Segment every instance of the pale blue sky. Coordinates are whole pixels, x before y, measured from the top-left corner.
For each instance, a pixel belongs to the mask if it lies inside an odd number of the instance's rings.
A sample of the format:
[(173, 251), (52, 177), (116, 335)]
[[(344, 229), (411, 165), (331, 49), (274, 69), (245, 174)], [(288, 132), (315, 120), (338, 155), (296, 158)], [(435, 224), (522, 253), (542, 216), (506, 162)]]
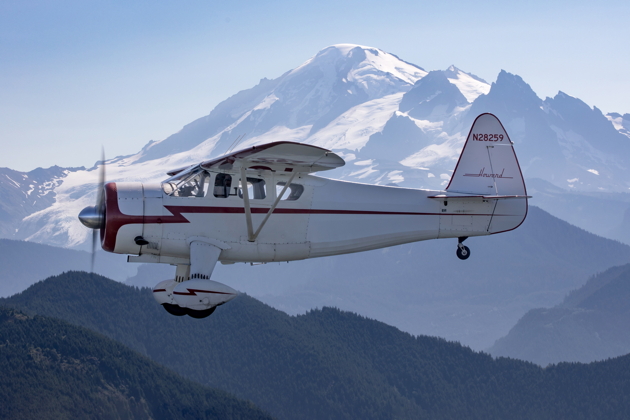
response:
[(323, 0), (307, 3), (288, 1), (156, 1), (40, 0), (0, 1), (0, 145), (0, 166), (27, 171), (39, 166), (90, 166), (98, 159), (103, 144), (109, 156), (135, 153), (151, 139), (160, 140), (181, 129), (183, 125), (209, 113), (217, 103), (240, 90), (252, 87), (263, 77), (274, 78), (295, 67), (329, 44), (353, 43), (381, 48), (428, 70), (444, 69), (453, 64), (492, 83), (501, 69), (520, 75), (543, 98), (563, 91), (607, 112), (630, 113), (630, 51), (628, 47), (630, 2), (613, 0), (606, 3), (536, 0), (514, 4), (503, 1), (367, 1)]

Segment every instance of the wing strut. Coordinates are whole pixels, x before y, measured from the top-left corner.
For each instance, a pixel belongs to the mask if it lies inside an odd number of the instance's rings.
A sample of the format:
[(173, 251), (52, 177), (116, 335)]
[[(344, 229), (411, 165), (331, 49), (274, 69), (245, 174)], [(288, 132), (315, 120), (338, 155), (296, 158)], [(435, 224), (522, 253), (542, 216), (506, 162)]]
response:
[(253, 242), (253, 229), (249, 196), (247, 185), (246, 168), (245, 166), (241, 166), (241, 190), (243, 195), (245, 212), (247, 227), (248, 241)]
[(281, 191), (277, 196), (274, 202), (265, 216), (263, 220), (255, 232), (253, 232), (253, 226), (251, 214), (251, 209), (249, 199), (249, 194), (247, 189), (246, 172), (246, 168), (241, 166), (241, 186), (243, 193), (245, 212), (247, 226), (248, 238), (248, 242), (254, 242), (271, 215), (274, 211), (288, 188), (298, 172), (297, 171), (293, 172)]

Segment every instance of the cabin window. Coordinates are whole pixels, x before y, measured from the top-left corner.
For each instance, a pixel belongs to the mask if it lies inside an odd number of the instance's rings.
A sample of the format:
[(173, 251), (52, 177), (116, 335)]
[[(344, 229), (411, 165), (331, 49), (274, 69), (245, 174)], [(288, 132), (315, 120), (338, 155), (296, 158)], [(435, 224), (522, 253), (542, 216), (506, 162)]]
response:
[[(281, 200), (284, 201), (294, 201), (298, 199), (302, 194), (304, 190), (304, 185), (291, 183), (285, 192)], [(276, 195), (279, 196), (287, 182), (278, 182), (276, 185)]]
[[(248, 176), (247, 181), (248, 195), (250, 199), (265, 199), (267, 195), (266, 192), (266, 184), (264, 180), (259, 178), (249, 178)], [(241, 188), (239, 188), (238, 194), (240, 198), (243, 198), (243, 194)]]
[(170, 196), (177, 197), (205, 197), (208, 191), (209, 185), (209, 174), (202, 170), (186, 174), (187, 175), (178, 179), (172, 179), (172, 181), (163, 183), (163, 191)]
[(220, 198), (225, 198), (229, 197), (232, 183), (232, 177), (228, 174), (220, 173), (216, 175), (214, 186), (214, 196)]

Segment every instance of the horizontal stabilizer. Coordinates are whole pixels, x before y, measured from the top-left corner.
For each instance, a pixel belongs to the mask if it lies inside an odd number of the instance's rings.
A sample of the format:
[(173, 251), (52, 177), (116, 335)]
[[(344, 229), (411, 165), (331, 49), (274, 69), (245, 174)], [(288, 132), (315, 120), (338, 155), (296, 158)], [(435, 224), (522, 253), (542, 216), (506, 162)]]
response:
[(486, 200), (509, 199), (523, 199), (530, 198), (533, 196), (519, 195), (477, 195), (455, 194), (441, 194), (427, 197), (429, 198), (445, 200), (454, 199), (481, 199)]

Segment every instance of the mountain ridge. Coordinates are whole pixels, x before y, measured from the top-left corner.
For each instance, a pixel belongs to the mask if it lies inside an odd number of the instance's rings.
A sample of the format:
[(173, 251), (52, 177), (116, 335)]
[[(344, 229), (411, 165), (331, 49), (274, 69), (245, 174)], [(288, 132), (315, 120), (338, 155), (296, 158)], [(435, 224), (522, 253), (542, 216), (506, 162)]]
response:
[(223, 391), (205, 388), (174, 373), (132, 350), (98, 333), (52, 318), (40, 316), (29, 317), (17, 311), (0, 307), (0, 335), (3, 339), (0, 349), (0, 367), (2, 374), (0, 385), (0, 417), (18, 419), (99, 418), (170, 419), (226, 418), (241, 419), (266, 419), (272, 418), (249, 402), (237, 399)]
[(630, 335), (627, 326), (630, 321), (630, 263), (622, 266), (613, 267), (592, 277), (581, 287), (569, 293), (562, 302), (552, 308), (539, 308), (528, 311), (505, 336), (496, 341), (489, 351), (493, 356), (506, 356), (533, 362), (543, 366), (561, 361), (576, 362), (589, 362), (611, 358), (630, 352)]
[[(630, 154), (623, 115), (605, 117), (600, 110), (561, 92), (553, 98), (540, 99), (521, 77), (502, 70), (492, 85), (456, 68), (428, 72), (380, 49), (350, 44), (340, 44), (323, 49), (301, 65), (273, 80), (263, 79), (255, 87), (237, 93), (219, 104), (206, 116), (196, 120), (166, 139), (148, 144), (137, 154), (108, 161), (108, 180), (158, 181), (165, 178), (165, 171), (198, 162), (223, 153), (240, 137), (244, 136), (238, 148), (279, 140), (303, 142), (331, 149), (343, 156), (347, 163), (345, 167), (326, 173), (330, 177), (361, 182), (440, 190), (447, 184), (472, 121), (480, 113), (493, 112), (501, 119), (513, 141), (526, 178), (537, 177), (572, 191), (627, 191), (630, 186), (630, 169), (624, 162)], [(89, 234), (74, 217), (82, 208), (94, 203), (99, 171), (95, 169), (70, 172), (52, 189), (55, 200), (42, 208), (22, 205), (17, 196), (29, 194), (26, 186), (17, 187), (0, 175), (0, 188), (13, 188), (15, 197), (5, 205), (24, 207), (21, 217), (0, 216), (0, 236), (68, 247), (85, 247)]]
[(630, 408), (630, 383), (626, 380), (630, 367), (630, 355), (592, 365), (562, 364), (543, 369), (530, 363), (502, 358), (495, 360), (488, 355), (436, 337), (416, 337), (379, 322), (332, 308), (317, 309), (300, 316), (289, 316), (243, 294), (204, 320), (173, 317), (156, 305), (149, 290), (129, 287), (95, 275), (73, 272), (45, 280), (22, 293), (0, 302), (29, 312), (54, 316), (98, 331), (122, 342), (191, 379), (227, 390), (242, 398), (249, 399), (279, 419), (340, 419), (449, 418), (462, 417), (474, 419), (585, 417), (623, 418)]

